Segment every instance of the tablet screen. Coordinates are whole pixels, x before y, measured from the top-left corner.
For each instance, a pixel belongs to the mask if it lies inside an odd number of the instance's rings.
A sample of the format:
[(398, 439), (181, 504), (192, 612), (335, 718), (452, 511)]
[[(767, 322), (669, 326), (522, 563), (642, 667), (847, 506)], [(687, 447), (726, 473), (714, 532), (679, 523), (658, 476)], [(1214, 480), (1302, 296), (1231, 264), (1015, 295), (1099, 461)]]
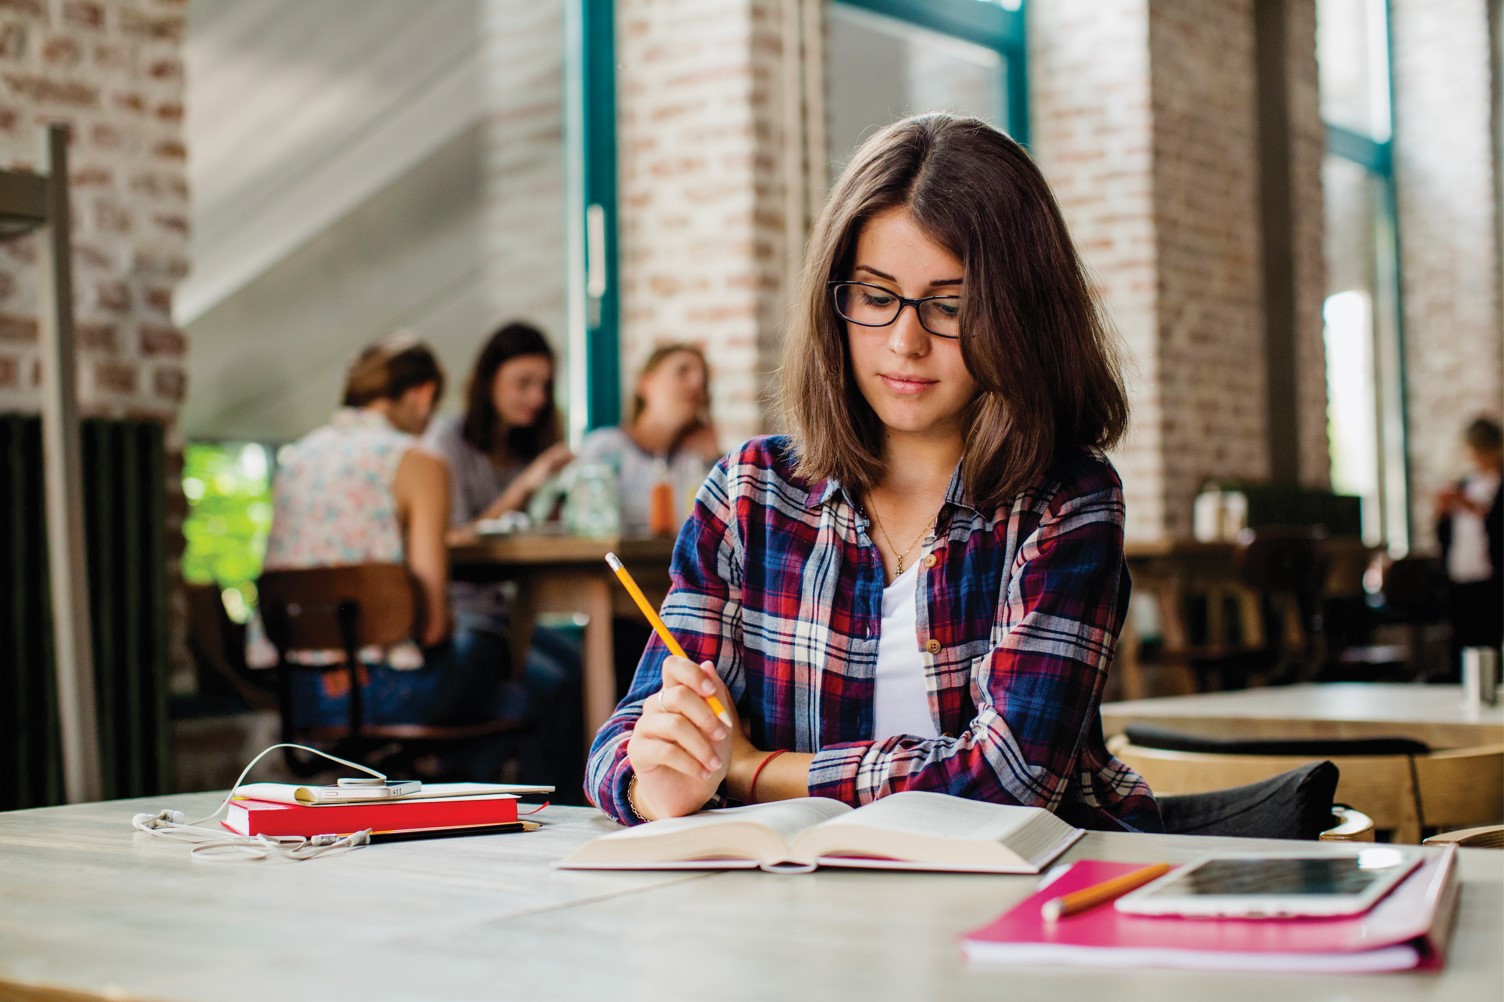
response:
[[(1363, 866), (1361, 858), (1357, 855), (1320, 858), (1256, 859), (1213, 859), (1189, 872), (1173, 887), (1178, 893), (1200, 895), (1306, 895), (1359, 894), (1388, 877), (1393, 870), (1389, 867)], [(1396, 856), (1392, 862), (1396, 867), (1402, 860)]]
[(1353, 852), (1316, 856), (1214, 857), (1173, 872), (1118, 901), (1117, 910), (1147, 914), (1279, 916), (1347, 914), (1361, 910), (1383, 895), (1419, 863), (1419, 854), (1388, 847), (1376, 847)]

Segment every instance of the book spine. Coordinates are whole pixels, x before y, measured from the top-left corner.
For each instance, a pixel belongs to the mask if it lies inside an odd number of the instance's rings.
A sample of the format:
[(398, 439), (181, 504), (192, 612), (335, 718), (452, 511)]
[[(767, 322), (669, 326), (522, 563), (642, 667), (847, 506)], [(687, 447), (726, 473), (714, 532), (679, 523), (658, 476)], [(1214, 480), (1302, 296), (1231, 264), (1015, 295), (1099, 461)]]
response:
[(388, 831), (506, 823), (518, 821), (516, 799), (504, 799), (468, 802), (427, 803), (415, 802), (403, 805), (366, 805), (297, 807), (280, 804), (263, 808), (254, 807), (245, 802), (231, 802), (228, 819), (233, 827), (250, 835), (287, 836), (310, 836), (320, 834), (346, 834), (368, 828), (380, 831)]

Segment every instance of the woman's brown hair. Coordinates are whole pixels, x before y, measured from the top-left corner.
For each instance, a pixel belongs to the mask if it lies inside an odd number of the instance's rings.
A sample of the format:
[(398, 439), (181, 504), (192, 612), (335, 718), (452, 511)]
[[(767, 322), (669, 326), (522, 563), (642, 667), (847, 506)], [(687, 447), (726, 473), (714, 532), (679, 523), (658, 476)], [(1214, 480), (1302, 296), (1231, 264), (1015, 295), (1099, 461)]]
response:
[(443, 371), (431, 350), (409, 332), (400, 331), (390, 334), (365, 348), (351, 365), (347, 373), (342, 404), (347, 407), (363, 407), (380, 400), (397, 400), (409, 389), (431, 382), (436, 383), (435, 400), (442, 397), (444, 382)]
[[(554, 351), (541, 331), (525, 323), (511, 322), (494, 332), (479, 353), (466, 389), (466, 404), (461, 431), (463, 440), (489, 456), (495, 451), (499, 419), (492, 400), (492, 390), (497, 372), (504, 363), (517, 357), (544, 356), (555, 366)], [(553, 380), (549, 381), (547, 404), (532, 425), (509, 429), (505, 444), (508, 455), (513, 460), (530, 461), (561, 439), (560, 420), (554, 400)]]
[[(647, 357), (639, 369), (636, 378), (627, 423), (631, 424), (640, 417), (646, 406), (646, 401), (640, 391), (642, 381), (671, 357), (680, 353), (692, 355), (699, 362), (704, 378), (704, 395), (703, 406), (696, 414), (695, 421), (680, 432), (679, 440), (710, 424), (710, 368), (705, 354), (698, 346), (687, 343), (670, 343), (655, 348)], [(670, 451), (678, 446), (677, 440)]]
[(964, 417), (962, 473), (969, 495), (986, 512), (1041, 478), (1056, 457), (1076, 447), (1110, 448), (1125, 432), (1129, 409), (1120, 373), (1116, 334), (1097, 300), (1045, 178), (1019, 144), (980, 120), (930, 113), (893, 123), (866, 141), (839, 178), (813, 228), (785, 350), (780, 396), (797, 444), (797, 473), (811, 479), (832, 477), (857, 490), (868, 490), (882, 478), (881, 424), (851, 375), (844, 323), (835, 312), (828, 282), (847, 279), (861, 226), (884, 210), (902, 206), (929, 237), (955, 255), (964, 266), (960, 319), (962, 356), (980, 391)]

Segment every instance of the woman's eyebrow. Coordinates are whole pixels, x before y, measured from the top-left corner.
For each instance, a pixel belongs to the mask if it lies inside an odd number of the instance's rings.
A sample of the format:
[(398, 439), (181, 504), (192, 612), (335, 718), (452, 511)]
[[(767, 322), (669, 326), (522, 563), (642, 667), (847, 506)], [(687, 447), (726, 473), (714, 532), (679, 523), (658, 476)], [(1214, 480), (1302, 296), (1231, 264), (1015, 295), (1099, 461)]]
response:
[[(855, 265), (854, 271), (864, 271), (888, 281), (897, 284), (898, 280), (893, 276), (867, 265)], [(963, 284), (963, 279), (959, 278), (930, 281), (929, 286), (934, 287)]]

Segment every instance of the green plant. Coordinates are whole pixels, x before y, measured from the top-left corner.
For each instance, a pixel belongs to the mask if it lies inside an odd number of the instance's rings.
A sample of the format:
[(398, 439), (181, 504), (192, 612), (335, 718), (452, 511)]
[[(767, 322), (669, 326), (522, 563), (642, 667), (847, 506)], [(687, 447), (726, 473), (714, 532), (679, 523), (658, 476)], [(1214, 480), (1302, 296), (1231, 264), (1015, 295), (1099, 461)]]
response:
[(182, 564), (184, 579), (191, 583), (215, 583), (220, 587), (227, 611), (236, 621), (247, 622), (256, 604), (255, 580), (259, 577), (272, 513), (270, 486), (270, 449), (257, 443), (190, 443), (184, 450), (183, 489), (190, 508), (183, 528), (186, 544)]

